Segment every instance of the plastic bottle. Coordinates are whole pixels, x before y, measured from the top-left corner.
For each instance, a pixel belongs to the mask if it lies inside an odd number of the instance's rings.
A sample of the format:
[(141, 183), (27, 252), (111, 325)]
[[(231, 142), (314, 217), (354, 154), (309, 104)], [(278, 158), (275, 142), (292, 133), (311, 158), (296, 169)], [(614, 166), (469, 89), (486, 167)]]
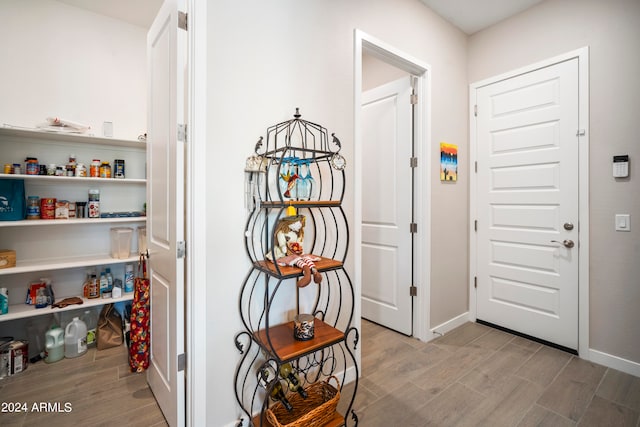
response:
[(134, 290), (134, 280), (133, 265), (131, 264), (127, 264), (125, 268), (124, 292), (133, 292)]
[(96, 335), (97, 325), (97, 317), (94, 311), (90, 310), (86, 310), (81, 320), (84, 321), (87, 329), (86, 339), (87, 347), (95, 346), (97, 337)]
[(66, 358), (73, 358), (81, 356), (87, 352), (87, 328), (85, 323), (77, 317), (74, 317), (72, 321), (66, 326), (65, 331), (64, 344), (65, 342), (65, 351), (64, 353)]
[(99, 284), (100, 289), (100, 293), (102, 296), (102, 293), (109, 291), (108, 280), (104, 271), (100, 273), (100, 282), (99, 280), (100, 286)]
[(53, 325), (45, 334), (45, 357), (44, 359), (46, 363), (53, 363), (58, 361), (64, 358), (64, 331), (56, 325)]
[(113, 288), (114, 281), (113, 276), (109, 267), (105, 269), (105, 274), (107, 279), (108, 285), (109, 290), (112, 290)]
[(96, 274), (91, 274), (91, 277), (89, 281), (89, 287), (88, 294), (90, 295), (87, 297), (91, 299), (95, 298), (99, 298), (100, 296), (100, 285), (97, 279)]

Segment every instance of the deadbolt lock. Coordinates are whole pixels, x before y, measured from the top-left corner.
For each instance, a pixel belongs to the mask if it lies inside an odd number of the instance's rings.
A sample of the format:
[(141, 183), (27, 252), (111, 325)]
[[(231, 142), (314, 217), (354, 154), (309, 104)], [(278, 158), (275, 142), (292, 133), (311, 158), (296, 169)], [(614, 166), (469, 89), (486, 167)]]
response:
[(566, 223), (564, 223), (564, 229), (567, 230), (573, 230), (574, 226), (572, 223), (568, 222)]

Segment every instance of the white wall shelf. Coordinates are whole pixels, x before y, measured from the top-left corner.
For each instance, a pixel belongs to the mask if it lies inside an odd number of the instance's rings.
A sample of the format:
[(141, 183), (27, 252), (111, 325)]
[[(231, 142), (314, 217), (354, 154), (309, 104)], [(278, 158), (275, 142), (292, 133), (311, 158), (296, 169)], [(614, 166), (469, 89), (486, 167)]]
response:
[(146, 142), (134, 140), (128, 140), (100, 137), (89, 135), (59, 132), (51, 132), (34, 129), (30, 129), (15, 127), (9, 125), (0, 126), (0, 136), (16, 137), (22, 139), (31, 139), (38, 142), (50, 142), (54, 143), (59, 142), (78, 144), (84, 144), (105, 145), (111, 147), (128, 147), (146, 150)]
[[(42, 308), (36, 308), (32, 305), (22, 304), (13, 304), (9, 306), (8, 314), (0, 315), (0, 322), (2, 322), (19, 319), (42, 315), (52, 314), (84, 308), (88, 308), (105, 304), (133, 300), (133, 292), (129, 292), (118, 298), (99, 298), (91, 299), (83, 298), (83, 304), (76, 304), (67, 306), (63, 308), (53, 308), (49, 306)], [(67, 297), (56, 297), (56, 301), (59, 301)]]
[(59, 176), (38, 175), (16, 174), (7, 174), (0, 174), (0, 178), (11, 179), (22, 179), (36, 182), (40, 184), (93, 184), (97, 183), (104, 184), (112, 184), (116, 185), (121, 184), (146, 184), (146, 179), (114, 178), (81, 177)]
[(14, 274), (45, 271), (60, 270), (74, 268), (100, 266), (136, 262), (138, 261), (138, 256), (134, 256), (124, 259), (113, 258), (107, 255), (101, 256), (92, 256), (54, 259), (22, 261), (18, 260), (15, 267), (6, 268), (0, 269), (0, 276)]
[(82, 224), (98, 224), (121, 223), (140, 223), (146, 221), (146, 216), (140, 216), (136, 217), (125, 217), (103, 218), (87, 218), (65, 219), (44, 220), (40, 219), (32, 220), (10, 221), (0, 221), (0, 228), (8, 227), (57, 226), (70, 226)]

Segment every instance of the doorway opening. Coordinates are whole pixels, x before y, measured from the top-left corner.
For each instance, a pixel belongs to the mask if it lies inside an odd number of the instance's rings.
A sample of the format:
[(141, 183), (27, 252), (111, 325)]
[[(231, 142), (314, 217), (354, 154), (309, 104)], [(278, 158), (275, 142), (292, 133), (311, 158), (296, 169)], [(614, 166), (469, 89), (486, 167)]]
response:
[[(430, 206), (430, 185), (428, 179), (431, 171), (429, 134), (430, 98), (430, 66), (361, 31), (355, 30), (355, 81), (354, 106), (355, 128), (354, 170), (355, 264), (356, 276), (355, 285), (360, 302), (360, 312), (372, 320), (392, 329), (398, 328), (386, 325), (385, 314), (380, 322), (369, 317), (383, 310), (399, 316), (408, 316), (408, 329), (399, 331), (425, 341), (429, 336)], [(372, 133), (365, 129), (366, 123), (376, 122), (365, 113), (365, 92), (370, 89), (403, 80), (408, 83), (410, 92), (407, 96), (407, 103), (411, 106), (409, 134), (410, 139), (406, 147), (380, 142), (375, 146), (370, 146)], [(370, 289), (364, 281), (376, 276), (365, 271), (373, 266), (379, 269), (377, 262), (393, 255), (395, 260), (385, 260), (388, 266), (398, 269), (408, 269), (406, 276), (391, 289), (382, 287)], [(387, 112), (377, 111), (392, 122), (396, 117), (395, 102), (405, 96), (397, 94), (380, 97), (381, 102), (371, 104), (378, 110), (385, 102), (393, 106)], [(386, 186), (385, 194), (395, 198), (389, 201), (377, 191), (372, 191), (367, 177), (377, 173), (377, 182)], [(403, 185), (409, 188), (404, 200), (398, 206), (395, 189)], [(376, 206), (386, 208), (387, 216), (372, 218), (368, 212), (378, 212)], [(395, 181), (395, 170), (405, 165), (402, 182)], [(385, 152), (399, 157), (392, 164), (382, 157)], [(371, 151), (382, 148), (372, 165), (366, 164), (372, 160)], [(397, 244), (398, 252), (389, 242), (395, 241), (397, 236), (402, 236), (402, 243)], [(409, 268), (398, 263), (398, 259), (409, 258)], [(372, 244), (372, 235), (385, 238)], [(377, 229), (373, 230), (367, 222), (376, 224)], [(399, 298), (405, 298), (405, 305), (398, 302)], [(378, 253), (374, 253), (376, 244)]]

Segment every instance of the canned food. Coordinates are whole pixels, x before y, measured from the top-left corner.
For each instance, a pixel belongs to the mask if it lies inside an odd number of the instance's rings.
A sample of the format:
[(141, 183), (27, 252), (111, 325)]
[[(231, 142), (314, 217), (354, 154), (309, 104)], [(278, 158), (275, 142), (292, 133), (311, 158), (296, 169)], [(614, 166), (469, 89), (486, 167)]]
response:
[(42, 198), (40, 202), (40, 219), (55, 219), (56, 199), (54, 198)]

